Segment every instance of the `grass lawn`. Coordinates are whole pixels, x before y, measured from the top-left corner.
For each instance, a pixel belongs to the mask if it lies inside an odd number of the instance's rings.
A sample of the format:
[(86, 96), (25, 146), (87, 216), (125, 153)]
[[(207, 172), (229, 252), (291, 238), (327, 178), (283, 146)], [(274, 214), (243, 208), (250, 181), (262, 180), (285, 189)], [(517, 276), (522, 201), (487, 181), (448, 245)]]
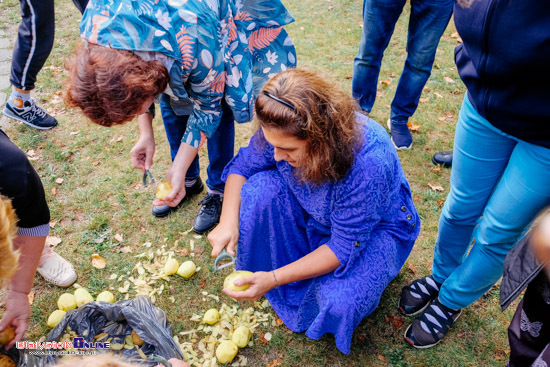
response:
[[(202, 292), (219, 295), (222, 303), (235, 304), (220, 291), (227, 271), (214, 274), (209, 245), (205, 237), (198, 238), (186, 233), (191, 227), (201, 195), (167, 218), (160, 220), (150, 215), (153, 189), (141, 187), (141, 173), (131, 168), (129, 153), (138, 136), (137, 122), (108, 129), (91, 124), (76, 111), (66, 110), (61, 99), (64, 78), (63, 63), (78, 40), (79, 13), (69, 0), (57, 0), (56, 5), (56, 38), (54, 48), (39, 77), (34, 95), (40, 98), (44, 106), (59, 119), (60, 125), (49, 132), (39, 132), (10, 120), (2, 119), (2, 128), (28, 155), (42, 179), (52, 214), (51, 235), (62, 240), (55, 249), (72, 262), (78, 271), (78, 284), (88, 288), (93, 295), (111, 287), (119, 300), (125, 297), (116, 291), (123, 282), (117, 282), (118, 276), (130, 274), (138, 260), (135, 255), (144, 251), (142, 244), (150, 241), (152, 248), (173, 247), (179, 262), (192, 258), (201, 270), (188, 281), (173, 276), (162, 296), (157, 296), (156, 304), (165, 310), (175, 331), (179, 333), (197, 327), (189, 318), (219, 304), (213, 298), (204, 296)], [(351, 354), (343, 355), (335, 346), (333, 337), (328, 335), (317, 341), (290, 332), (283, 326), (261, 326), (253, 336), (254, 346), (238, 352), (248, 358), (248, 366), (505, 366), (508, 352), (507, 327), (516, 304), (502, 314), (498, 306), (498, 286), (465, 311), (446, 339), (437, 347), (423, 351), (416, 350), (404, 343), (402, 335), (410, 320), (399, 315), (396, 308), (401, 287), (414, 278), (429, 274), (440, 211), (449, 189), (450, 170), (435, 170), (430, 158), (434, 152), (452, 149), (454, 128), (465, 89), (457, 74), (452, 51), (459, 41), (452, 24), (446, 30), (439, 46), (432, 75), (425, 88), (419, 108), (411, 121), (420, 126), (414, 133), (413, 150), (399, 153), (403, 167), (411, 185), (415, 203), (422, 219), (422, 230), (408, 262), (383, 295), (378, 309), (361, 323), (354, 333)], [(361, 35), (362, 2), (347, 0), (286, 0), (285, 4), (297, 21), (286, 28), (296, 44), (299, 66), (316, 71), (341, 83), (347, 92), (351, 90), (352, 66)], [(385, 55), (379, 81), (379, 93), (371, 117), (384, 124), (390, 113), (390, 104), (404, 63), (409, 6), (407, 5)], [(31, 341), (47, 335), (46, 318), (56, 307), (56, 300), (63, 290), (47, 284), (38, 276), (35, 281), (31, 323), (26, 337)], [(161, 120), (158, 116), (154, 124), (157, 146), (152, 174), (158, 179), (163, 178), (169, 165), (169, 152)], [(9, 35), (15, 35), (19, 19), (19, 3), (14, 0), (4, 0), (0, 3), (1, 29)], [(250, 123), (238, 126), (237, 147), (245, 145), (254, 130)], [(103, 271), (92, 267), (90, 256), (95, 252), (107, 259), (107, 266)], [(202, 167), (207, 166), (207, 155), (204, 147), (200, 153)], [(269, 343), (262, 342), (260, 336), (267, 332), (274, 336)], [(443, 191), (434, 191), (430, 186), (442, 186)]]

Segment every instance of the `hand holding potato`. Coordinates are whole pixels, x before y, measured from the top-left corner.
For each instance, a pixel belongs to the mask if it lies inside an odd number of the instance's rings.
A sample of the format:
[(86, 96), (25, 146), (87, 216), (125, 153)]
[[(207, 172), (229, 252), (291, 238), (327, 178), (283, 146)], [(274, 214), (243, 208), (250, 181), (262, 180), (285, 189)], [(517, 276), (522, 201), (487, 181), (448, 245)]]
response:
[(272, 272), (256, 272), (251, 275), (246, 277), (240, 278), (234, 281), (234, 285), (239, 286), (247, 285), (250, 287), (243, 291), (233, 291), (225, 287), (223, 290), (227, 295), (237, 300), (256, 300), (262, 297), (267, 292), (276, 287), (275, 281)]

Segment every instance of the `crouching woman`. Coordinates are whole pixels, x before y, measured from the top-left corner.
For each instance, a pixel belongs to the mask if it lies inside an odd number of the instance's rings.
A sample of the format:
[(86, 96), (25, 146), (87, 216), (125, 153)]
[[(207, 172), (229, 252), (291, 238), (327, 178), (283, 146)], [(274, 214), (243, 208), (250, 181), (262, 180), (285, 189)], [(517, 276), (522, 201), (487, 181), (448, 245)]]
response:
[(409, 186), (402, 169), (396, 152), (385, 130), (377, 123), (358, 113), (356, 103), (341, 90), (315, 74), (300, 69), (293, 69), (278, 74), (266, 84), (256, 101), (255, 110), (260, 127), (246, 148), (242, 148), (225, 169), (226, 189), (220, 223), (209, 235), (215, 257), (224, 247), (232, 255), (238, 242), (237, 268), (256, 272), (249, 277), (238, 280), (234, 284), (250, 284), (249, 290), (241, 292), (224, 291), (237, 300), (256, 299), (264, 295), (287, 327), (296, 332), (306, 331), (308, 337), (318, 339), (327, 332), (335, 335), (337, 347), (344, 353), (349, 354), (353, 331), (362, 319), (374, 311), (386, 286), (397, 275), (410, 252), (420, 230), (420, 220), (412, 200)]

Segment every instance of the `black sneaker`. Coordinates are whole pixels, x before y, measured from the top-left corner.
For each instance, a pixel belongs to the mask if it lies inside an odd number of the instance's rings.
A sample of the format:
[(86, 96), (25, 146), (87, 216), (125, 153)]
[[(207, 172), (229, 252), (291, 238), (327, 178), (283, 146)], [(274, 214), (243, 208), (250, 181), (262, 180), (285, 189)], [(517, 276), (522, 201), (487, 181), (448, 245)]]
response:
[(438, 152), (434, 154), (432, 158), (432, 162), (436, 165), (440, 165), (441, 167), (448, 168), (452, 167), (453, 151), (441, 151), (443, 152)]
[(454, 322), (460, 317), (462, 310), (453, 310), (441, 304), (438, 297), (426, 310), (422, 315), (415, 319), (405, 332), (404, 339), (412, 346), (419, 349), (426, 349), (434, 346), (439, 343), (446, 334)]
[(186, 186), (186, 196), (180, 202), (176, 207), (171, 207), (167, 205), (157, 206), (153, 206), (152, 210), (152, 214), (156, 217), (165, 217), (172, 212), (177, 210), (182, 204), (198, 194), (203, 191), (204, 187), (200, 176), (193, 185), (189, 187)]
[(399, 303), (399, 310), (404, 314), (408, 316), (414, 316), (424, 311), (433, 300), (438, 296), (441, 284), (435, 281), (431, 275), (415, 280), (411, 283), (403, 287)]
[(34, 128), (41, 130), (49, 130), (57, 125), (57, 120), (46, 112), (43, 108), (37, 105), (35, 100), (31, 99), (24, 102), (22, 110), (14, 106), (8, 101), (3, 110), (3, 114), (8, 117), (19, 121)]
[(388, 128), (391, 132), (391, 140), (393, 143), (396, 150), (410, 150), (413, 144), (413, 140), (412, 135), (409, 128), (406, 124), (396, 124), (392, 123), (391, 119), (387, 119), (387, 124)]
[(202, 234), (214, 228), (219, 222), (222, 206), (222, 199), (221, 195), (217, 194), (207, 193), (204, 199), (199, 202), (201, 206), (193, 224), (193, 229), (197, 234)]

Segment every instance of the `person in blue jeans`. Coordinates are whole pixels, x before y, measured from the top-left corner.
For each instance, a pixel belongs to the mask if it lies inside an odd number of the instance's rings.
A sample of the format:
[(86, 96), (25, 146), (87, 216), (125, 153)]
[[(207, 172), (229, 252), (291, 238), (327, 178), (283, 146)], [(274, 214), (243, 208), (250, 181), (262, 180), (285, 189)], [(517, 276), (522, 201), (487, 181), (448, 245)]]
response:
[(504, 0), (476, 0), (467, 6), (456, 5), (454, 11), (455, 25), (464, 42), (454, 51), (457, 69), (468, 90), (461, 109), (455, 134), (450, 191), (441, 214), (431, 275), (416, 280), (403, 288), (400, 301), (400, 310), (407, 315), (419, 315), (407, 329), (404, 336), (406, 341), (416, 348), (428, 348), (438, 343), (461, 314), (461, 310), (474, 302), (490, 289), (502, 277), (504, 259), (539, 212), (550, 204), (550, 92), (548, 86), (550, 76), (550, 3), (531, 0), (519, 2)]
[[(411, 11), (410, 15), (407, 45), (407, 56), (391, 107), (391, 113), (388, 125), (392, 134), (392, 141), (397, 149), (410, 149), (412, 145), (412, 136), (407, 125), (408, 119), (415, 113), (423, 89), (430, 75), (439, 41), (451, 17), (454, 1), (450, 0), (411, 0)], [(363, 31), (358, 53), (354, 61), (352, 87), (352, 92), (364, 112), (370, 113), (375, 101), (377, 89), (377, 85), (383, 54), (388, 45), (396, 24), (407, 0), (365, 0), (363, 7)]]

